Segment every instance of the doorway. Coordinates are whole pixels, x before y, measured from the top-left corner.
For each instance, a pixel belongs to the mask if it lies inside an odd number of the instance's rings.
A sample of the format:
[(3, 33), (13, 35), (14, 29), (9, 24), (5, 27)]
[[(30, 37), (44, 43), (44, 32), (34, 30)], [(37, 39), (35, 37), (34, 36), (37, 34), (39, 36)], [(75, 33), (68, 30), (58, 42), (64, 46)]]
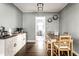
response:
[(38, 45), (40, 45), (42, 47), (41, 45), (44, 43), (45, 39), (45, 17), (36, 17), (35, 20), (36, 20), (35, 27), (35, 31), (36, 41), (38, 41)]

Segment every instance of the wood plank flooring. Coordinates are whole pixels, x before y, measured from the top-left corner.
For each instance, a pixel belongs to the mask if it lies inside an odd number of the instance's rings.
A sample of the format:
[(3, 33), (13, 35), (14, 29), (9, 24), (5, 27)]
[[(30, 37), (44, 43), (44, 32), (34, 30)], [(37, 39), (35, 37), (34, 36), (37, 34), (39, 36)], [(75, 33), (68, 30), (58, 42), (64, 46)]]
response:
[(41, 48), (35, 43), (26, 43), (26, 45), (15, 55), (18, 56), (47, 56), (46, 50), (45, 49), (43, 45), (43, 48)]
[[(46, 49), (45, 48), (45, 44), (40, 45), (42, 44), (38, 45), (38, 43), (31, 42), (33, 43), (26, 43), (26, 45), (14, 56), (50, 56), (50, 52), (47, 53)], [(74, 53), (73, 56), (76, 56)]]

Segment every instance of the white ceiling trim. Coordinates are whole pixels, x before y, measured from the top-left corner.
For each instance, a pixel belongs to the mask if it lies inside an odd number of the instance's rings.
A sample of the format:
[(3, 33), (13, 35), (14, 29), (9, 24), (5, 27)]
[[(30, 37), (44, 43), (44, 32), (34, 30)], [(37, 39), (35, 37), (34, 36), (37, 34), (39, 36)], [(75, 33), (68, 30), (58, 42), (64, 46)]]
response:
[[(58, 12), (62, 10), (67, 4), (68, 3), (44, 3), (43, 12)], [(38, 12), (37, 5), (37, 3), (15, 3), (13, 4), (23, 12)]]

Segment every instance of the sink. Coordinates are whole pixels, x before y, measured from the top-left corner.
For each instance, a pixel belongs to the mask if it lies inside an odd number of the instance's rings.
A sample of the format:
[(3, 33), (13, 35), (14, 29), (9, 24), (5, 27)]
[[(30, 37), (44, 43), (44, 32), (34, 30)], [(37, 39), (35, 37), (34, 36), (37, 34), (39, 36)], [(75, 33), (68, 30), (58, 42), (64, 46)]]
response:
[(0, 38), (1, 39), (5, 39), (10, 38), (16, 36), (17, 36), (18, 33), (12, 33), (12, 35), (5, 35), (1, 37)]
[(7, 35), (0, 37), (0, 39), (5, 39), (16, 36), (17, 35), (12, 34), (14, 35), (9, 36), (11, 35)]
[(0, 39), (5, 39), (10, 37), (10, 35), (7, 35), (0, 37)]

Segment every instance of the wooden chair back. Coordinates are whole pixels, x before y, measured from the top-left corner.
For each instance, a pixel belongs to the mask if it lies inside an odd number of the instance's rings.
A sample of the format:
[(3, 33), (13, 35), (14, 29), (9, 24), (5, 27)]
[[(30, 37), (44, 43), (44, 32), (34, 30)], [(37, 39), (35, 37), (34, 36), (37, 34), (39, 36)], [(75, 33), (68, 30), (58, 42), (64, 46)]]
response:
[(59, 47), (62, 46), (68, 46), (70, 49), (70, 44), (71, 36), (69, 35), (65, 35), (67, 36), (60, 36), (59, 39)]

